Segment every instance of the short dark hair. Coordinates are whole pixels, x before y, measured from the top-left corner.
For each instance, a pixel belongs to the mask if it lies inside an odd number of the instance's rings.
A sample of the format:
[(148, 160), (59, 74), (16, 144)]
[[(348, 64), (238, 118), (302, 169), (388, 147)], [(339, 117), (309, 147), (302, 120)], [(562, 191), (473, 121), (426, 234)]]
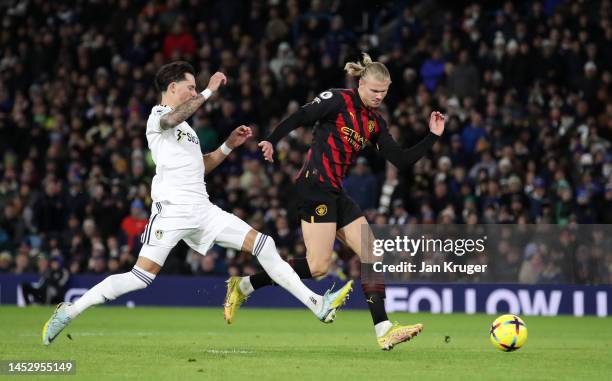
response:
[(162, 92), (166, 91), (170, 83), (174, 82), (178, 82), (186, 79), (185, 74), (189, 73), (195, 76), (195, 71), (193, 67), (190, 63), (183, 61), (175, 61), (162, 66), (156, 74), (155, 79), (155, 85), (158, 92)]

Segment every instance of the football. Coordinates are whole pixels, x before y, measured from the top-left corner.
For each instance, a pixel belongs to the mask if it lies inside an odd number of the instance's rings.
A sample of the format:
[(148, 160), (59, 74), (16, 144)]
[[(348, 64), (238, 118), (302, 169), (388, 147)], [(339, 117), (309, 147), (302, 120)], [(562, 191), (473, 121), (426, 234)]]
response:
[(502, 351), (509, 352), (520, 349), (526, 342), (528, 334), (527, 326), (521, 318), (515, 315), (507, 314), (499, 317), (493, 322), (490, 328), (490, 340), (494, 347)]

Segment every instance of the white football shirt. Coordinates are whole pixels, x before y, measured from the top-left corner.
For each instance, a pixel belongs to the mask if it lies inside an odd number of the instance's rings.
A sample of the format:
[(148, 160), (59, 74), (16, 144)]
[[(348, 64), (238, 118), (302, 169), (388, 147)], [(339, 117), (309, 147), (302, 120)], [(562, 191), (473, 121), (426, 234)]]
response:
[(158, 105), (153, 107), (147, 122), (146, 134), (148, 146), (152, 153), (152, 157), (156, 167), (156, 173), (152, 181), (151, 195), (154, 202), (168, 201), (173, 204), (200, 204), (208, 202), (209, 197), (206, 190), (204, 177), (205, 169), (199, 141), (195, 132), (186, 121), (172, 128), (161, 130), (160, 121), (161, 116), (171, 111), (170, 106)]

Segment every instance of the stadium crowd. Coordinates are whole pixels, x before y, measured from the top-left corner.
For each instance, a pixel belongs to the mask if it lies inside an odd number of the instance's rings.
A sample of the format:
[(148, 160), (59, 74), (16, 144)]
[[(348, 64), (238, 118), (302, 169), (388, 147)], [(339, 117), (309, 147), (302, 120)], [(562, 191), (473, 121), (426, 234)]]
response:
[[(127, 272), (135, 261), (151, 206), (150, 185), (154, 170), (144, 134), (147, 115), (158, 100), (152, 83), (157, 68), (169, 61), (182, 58), (195, 65), (200, 85), (216, 70), (226, 73), (230, 82), (191, 118), (204, 153), (216, 149), (234, 127), (244, 123), (253, 126), (256, 137), (234, 152), (206, 180), (211, 200), (274, 238), (281, 254), (290, 258), (305, 254), (292, 201), (292, 177), (299, 169), (311, 135), (311, 128), (299, 129), (278, 144), (275, 164), (265, 164), (256, 144), (284, 117), (328, 88), (354, 87), (355, 83), (344, 75), (342, 65), (366, 52), (389, 67), (393, 81), (382, 111), (396, 140), (408, 147), (426, 135), (428, 115), (436, 108), (448, 114), (445, 133), (428, 156), (402, 174), (371, 147), (363, 152), (344, 186), (374, 224), (555, 224), (568, 227), (578, 224), (612, 224), (612, 104), (610, 100), (612, 28), (611, 1), (493, 1), (484, 5), (425, 1), (253, 0), (131, 0), (65, 1), (23, 0), (0, 3), (0, 273), (46, 272), (51, 258), (60, 258), (72, 274)], [(612, 281), (611, 235), (599, 236), (607, 250), (586, 250), (561, 257), (533, 246), (511, 250), (494, 249), (504, 264), (502, 281), (604, 283)], [(171, 253), (163, 272), (206, 275), (252, 273), (258, 265), (244, 254), (214, 248), (204, 257), (181, 244)], [(338, 260), (331, 272), (340, 276), (358, 276), (358, 261), (338, 245)]]

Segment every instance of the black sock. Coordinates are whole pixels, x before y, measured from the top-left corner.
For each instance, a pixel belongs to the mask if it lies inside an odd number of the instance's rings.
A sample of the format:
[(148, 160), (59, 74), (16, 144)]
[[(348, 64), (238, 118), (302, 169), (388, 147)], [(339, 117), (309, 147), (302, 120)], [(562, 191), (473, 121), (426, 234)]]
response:
[(384, 297), (384, 293), (373, 291), (369, 292), (365, 292), (366, 301), (370, 311), (374, 325), (389, 319), (385, 310)]
[(254, 290), (255, 289), (256, 290), (262, 287), (269, 285), (273, 285), (274, 283), (267, 273), (263, 271), (249, 277), (250, 282)]
[(373, 324), (375, 325), (388, 319), (384, 303), (385, 295), (384, 274), (373, 270), (372, 264), (362, 264), (361, 281), (362, 288), (373, 320)]
[[(288, 261), (289, 263), (301, 279), (309, 279), (313, 277), (310, 270), (308, 264), (306, 257), (299, 257)], [(266, 272), (261, 272), (254, 275), (250, 276), (250, 281), (254, 291), (262, 287), (270, 285), (276, 285)]]

